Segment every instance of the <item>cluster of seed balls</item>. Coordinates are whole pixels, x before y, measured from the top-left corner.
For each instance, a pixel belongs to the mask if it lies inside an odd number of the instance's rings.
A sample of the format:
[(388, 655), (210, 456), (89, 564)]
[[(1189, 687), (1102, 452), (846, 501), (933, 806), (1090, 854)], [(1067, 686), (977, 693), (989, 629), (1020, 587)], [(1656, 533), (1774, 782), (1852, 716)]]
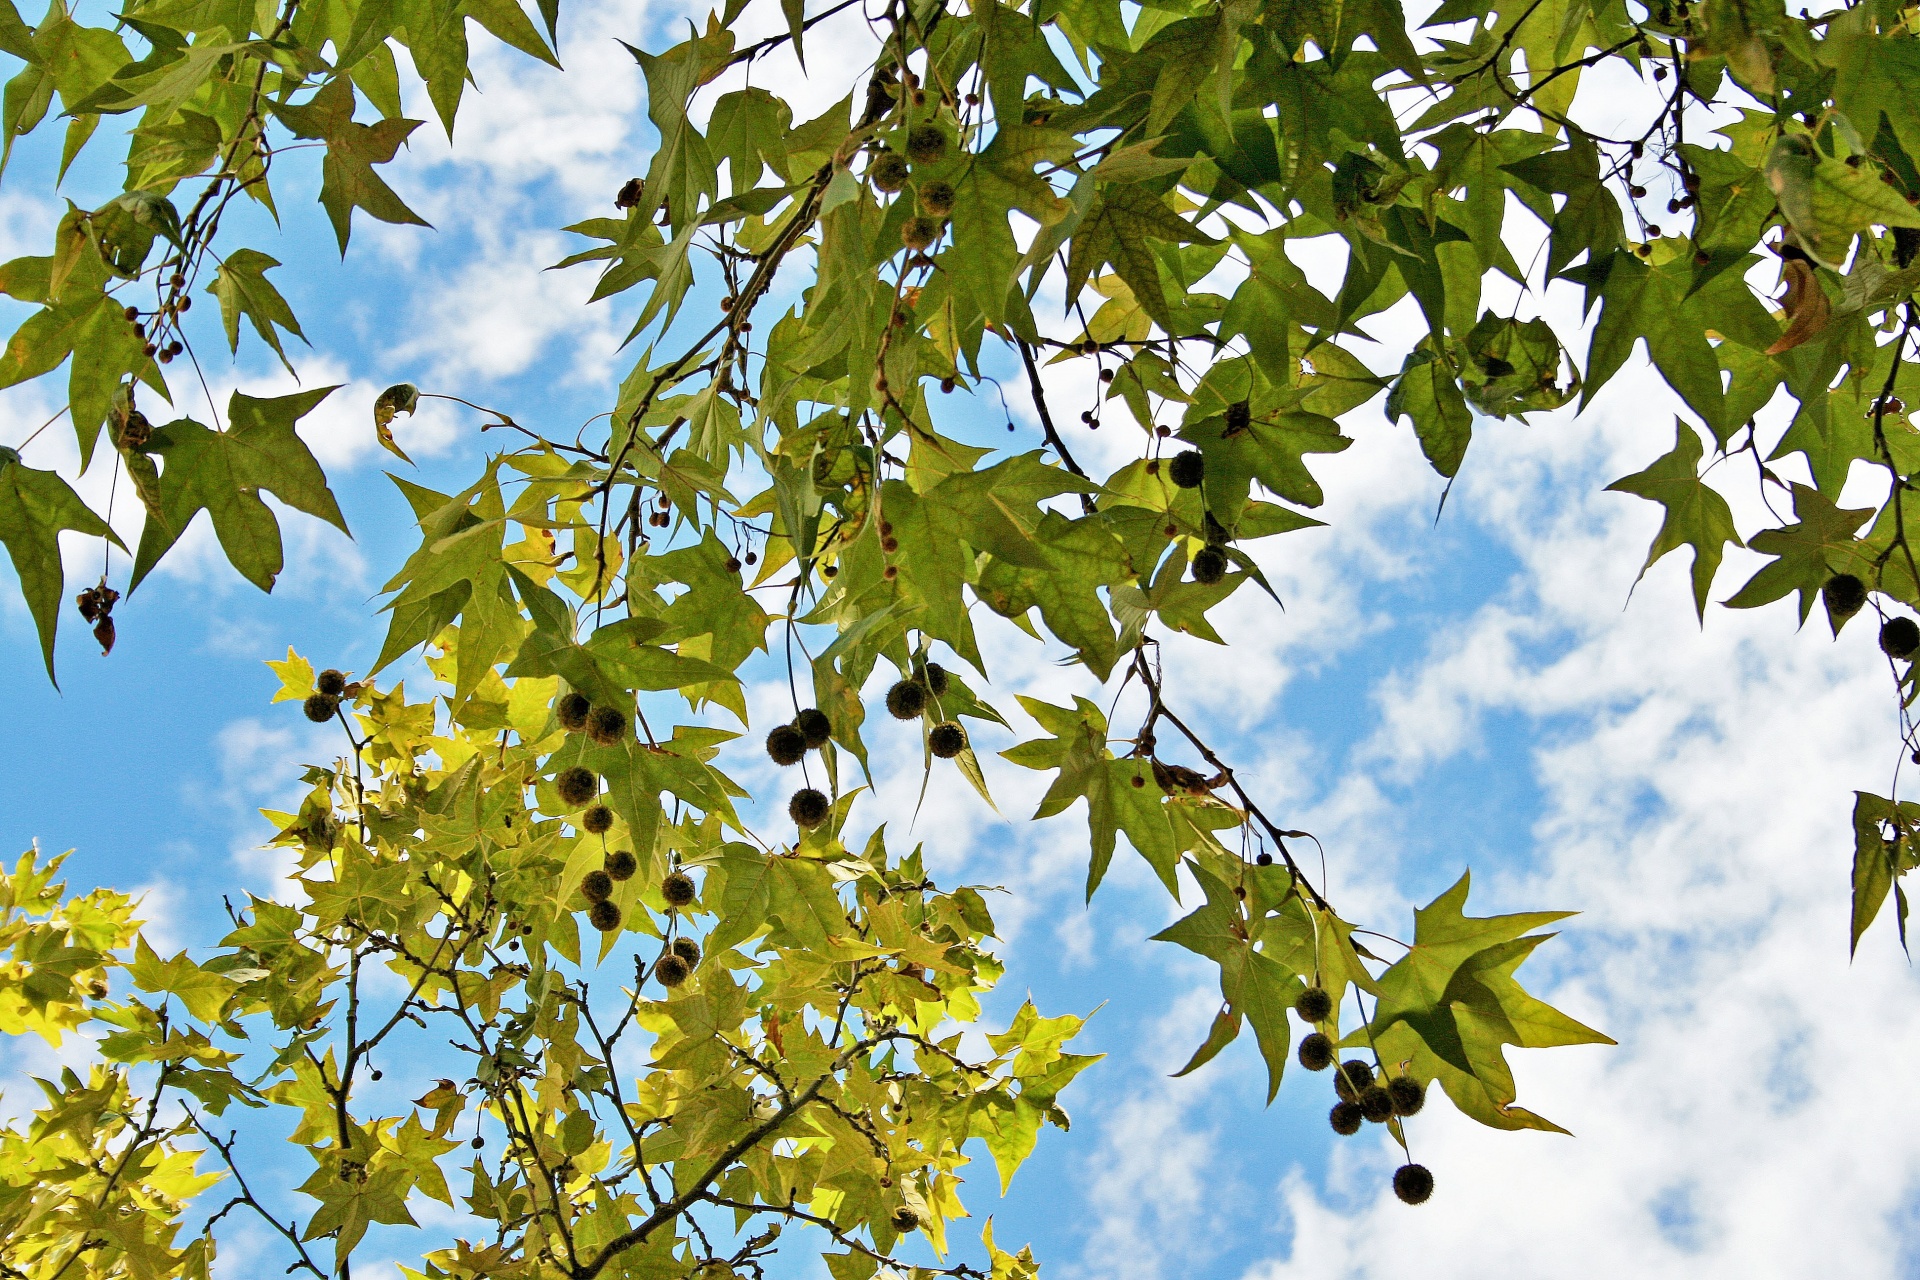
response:
[[(629, 880), (637, 871), (637, 857), (629, 850), (607, 852), (603, 868), (589, 871), (578, 886), (589, 903), (589, 922), (602, 933), (619, 930), (623, 919), (619, 907), (611, 901), (614, 883)], [(626, 714), (613, 706), (595, 706), (585, 695), (570, 691), (555, 701), (555, 718), (569, 733), (584, 733), (597, 745), (610, 746), (624, 739), (630, 725)], [(605, 834), (613, 825), (614, 816), (610, 807), (598, 799), (600, 780), (592, 770), (577, 765), (561, 770), (554, 781), (558, 796), (570, 807), (585, 807), (579, 819), (579, 828), (591, 834)], [(692, 901), (692, 886), (689, 880), (686, 901)]]
[[(1168, 478), (1176, 487), (1193, 490), (1203, 483), (1205, 472), (1204, 456), (1199, 450), (1189, 449), (1174, 456), (1167, 464)], [(1221, 581), (1227, 572), (1229, 561), (1223, 549), (1209, 544), (1195, 555), (1189, 568), (1194, 582), (1209, 585)], [(1229, 430), (1235, 418), (1235, 410), (1240, 410), (1242, 419), (1247, 416), (1245, 402), (1229, 406)], [(1149, 463), (1149, 473), (1158, 473), (1158, 460)], [(1175, 531), (1169, 526), (1169, 535)], [(1242, 420), (1241, 429), (1247, 424)]]
[[(914, 165), (938, 164), (947, 155), (948, 141), (943, 130), (931, 123), (913, 127), (907, 134), (904, 154), (890, 150), (880, 151), (868, 166), (867, 175), (875, 188), (889, 194), (900, 192), (908, 185)], [(901, 239), (904, 246), (913, 252), (922, 252), (931, 247), (940, 234), (942, 222), (952, 211), (956, 199), (953, 185), (943, 180), (925, 180), (918, 184), (915, 192), (921, 213), (902, 224)]]
[[(1854, 574), (1838, 574), (1829, 578), (1822, 588), (1822, 599), (1831, 616), (1842, 621), (1859, 612), (1869, 600), (1869, 587)], [(1911, 660), (1920, 650), (1920, 626), (1912, 618), (1897, 616), (1888, 619), (1882, 624), (1879, 635), (1879, 647), (1889, 656), (1897, 660)]]
[[(1419, 1081), (1403, 1076), (1377, 1081), (1373, 1066), (1358, 1058), (1339, 1063), (1333, 1079), (1338, 1100), (1328, 1116), (1331, 1127), (1341, 1136), (1352, 1136), (1364, 1122), (1383, 1123), (1394, 1116), (1411, 1117), (1424, 1107), (1425, 1088)], [(1423, 1165), (1409, 1163), (1400, 1167), (1392, 1177), (1396, 1197), (1411, 1205), (1425, 1202), (1433, 1190), (1433, 1176)], [(1335, 1065), (1335, 1047), (1329, 1036), (1317, 1030), (1302, 1038), (1297, 1051), (1298, 1062), (1307, 1070), (1318, 1072)], [(1306, 1023), (1323, 1025), (1333, 1013), (1333, 1001), (1327, 990), (1310, 986), (1296, 998), (1294, 1010)]]
[[(770, 759), (784, 768), (799, 763), (808, 751), (823, 748), (831, 738), (832, 725), (825, 713), (814, 707), (800, 711), (790, 723), (775, 727), (766, 737), (765, 748)], [(949, 676), (938, 664), (928, 663), (912, 677), (893, 684), (886, 695), (887, 710), (895, 719), (910, 720), (923, 716), (930, 696), (937, 699), (947, 692)], [(827, 795), (809, 786), (793, 793), (788, 806), (789, 817), (803, 830), (813, 830), (828, 818), (832, 805)], [(957, 722), (948, 721), (935, 725), (927, 734), (931, 753), (946, 760), (957, 756), (968, 746), (965, 731)]]
[(329, 668), (319, 673), (315, 683), (316, 691), (305, 699), (303, 706), (304, 713), (309, 720), (317, 724), (324, 723), (332, 719), (336, 714), (347, 683), (345, 674), (339, 670)]

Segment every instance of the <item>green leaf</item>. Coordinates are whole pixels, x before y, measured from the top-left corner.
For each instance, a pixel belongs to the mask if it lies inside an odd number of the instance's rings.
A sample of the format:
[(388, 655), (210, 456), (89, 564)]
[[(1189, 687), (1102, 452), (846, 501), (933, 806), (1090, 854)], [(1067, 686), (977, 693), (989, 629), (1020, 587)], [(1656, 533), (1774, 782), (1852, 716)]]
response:
[(1446, 359), (1434, 351), (1426, 339), (1407, 356), (1384, 406), (1388, 420), (1396, 422), (1403, 416), (1411, 417), (1423, 452), (1436, 472), (1449, 478), (1456, 474), (1472, 437), (1472, 417), (1453, 371)]
[(277, 520), (258, 494), (269, 492), (294, 509), (318, 517), (347, 533), (345, 522), (318, 463), (296, 432), (295, 423), (336, 388), (331, 386), (271, 399), (257, 399), (235, 391), (228, 402), (229, 429), (220, 433), (185, 418), (154, 430), (149, 450), (164, 462), (159, 484), (160, 514), (149, 513), (138, 545), (129, 592), (137, 587), (202, 509), (208, 512), (227, 558), (241, 574), (265, 592), (271, 590), (284, 562)]
[(1664, 555), (1685, 545), (1693, 549), (1692, 582), (1697, 615), (1704, 622), (1704, 605), (1727, 542), (1742, 547), (1726, 500), (1703, 482), (1696, 469), (1703, 451), (1699, 436), (1683, 422), (1676, 419), (1676, 447), (1644, 470), (1610, 484), (1607, 490), (1629, 493), (1661, 504), (1665, 509), (1662, 525), (1653, 541), (1636, 582)]
[(352, 209), (359, 208), (388, 223), (431, 226), (405, 205), (372, 167), (392, 161), (401, 144), (423, 122), (404, 118), (383, 119), (371, 126), (354, 123), (354, 90), (348, 78), (334, 78), (305, 104), (275, 107), (276, 113), (299, 138), (325, 141), (326, 145), (320, 200), (327, 211), (343, 257), (348, 242)]
[(67, 531), (106, 538), (125, 549), (118, 536), (82, 502), (66, 481), (54, 472), (27, 468), (13, 449), (0, 449), (0, 542), (5, 544), (37, 629), (49, 678), (54, 679), (54, 642), (59, 610), (64, 593), (64, 575), (57, 535)]
[[(1859, 570), (1849, 562), (1859, 528), (1874, 514), (1873, 508), (1841, 509), (1816, 489), (1796, 483), (1791, 486), (1797, 523), (1759, 532), (1749, 542), (1750, 549), (1776, 558), (1759, 570), (1725, 605), (1732, 608), (1755, 608), (1779, 599), (1791, 591), (1798, 591), (1799, 619), (1804, 623), (1823, 584), (1837, 572)], [(1872, 573), (1864, 574), (1862, 581), (1872, 581)]]
[(292, 311), (275, 286), (265, 278), (264, 271), (281, 265), (277, 260), (252, 249), (240, 249), (228, 254), (219, 267), (207, 291), (219, 299), (230, 350), (237, 353), (239, 319), (243, 314), (249, 319), (258, 335), (270, 346), (288, 369), (292, 371), (275, 328), (279, 327), (304, 340), (304, 336)]

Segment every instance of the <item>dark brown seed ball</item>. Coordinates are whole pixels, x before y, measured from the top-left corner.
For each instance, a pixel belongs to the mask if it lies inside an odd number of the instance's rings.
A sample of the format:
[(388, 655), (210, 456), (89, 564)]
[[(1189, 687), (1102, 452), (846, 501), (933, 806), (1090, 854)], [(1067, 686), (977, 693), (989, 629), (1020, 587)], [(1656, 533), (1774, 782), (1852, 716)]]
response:
[(1190, 567), (1193, 581), (1205, 585), (1217, 583), (1225, 577), (1229, 563), (1225, 554), (1217, 548), (1206, 547), (1195, 556)]
[(1361, 1091), (1356, 1100), (1366, 1121), (1381, 1124), (1394, 1114), (1393, 1100), (1387, 1088), (1378, 1084), (1374, 1084)]
[(765, 744), (767, 754), (776, 764), (785, 767), (797, 764), (805, 755), (808, 745), (803, 731), (790, 724), (775, 727), (768, 735)]
[(578, 732), (585, 728), (592, 708), (588, 698), (577, 692), (568, 692), (560, 697), (555, 704), (555, 715), (560, 724), (569, 731)]
[(694, 939), (687, 937), (679, 937), (674, 940), (671, 947), (672, 953), (679, 958), (690, 968), (697, 967), (702, 957), (702, 948)]
[(933, 727), (929, 733), (928, 741), (932, 754), (943, 759), (951, 759), (959, 755), (967, 746), (966, 731), (956, 722), (946, 722)]
[(1198, 487), (1204, 479), (1205, 465), (1203, 453), (1190, 449), (1175, 455), (1168, 465), (1168, 476), (1176, 486), (1187, 489)]
[(1335, 1078), (1336, 1093), (1345, 1101), (1355, 1101), (1359, 1093), (1373, 1083), (1373, 1073), (1369, 1064), (1357, 1059), (1351, 1059), (1341, 1063)]
[(1363, 1116), (1358, 1105), (1349, 1101), (1340, 1101), (1329, 1112), (1329, 1122), (1334, 1131), (1342, 1136), (1350, 1136), (1358, 1131), (1363, 1121)]
[(1844, 619), (1856, 613), (1865, 605), (1867, 598), (1867, 588), (1859, 578), (1851, 574), (1840, 574), (1829, 578), (1822, 588), (1822, 598), (1830, 614), (1835, 618)]
[(889, 151), (876, 156), (867, 171), (870, 180), (875, 188), (886, 193), (894, 193), (904, 189), (911, 171), (907, 159), (898, 153)]
[(617, 850), (608, 854), (605, 860), (605, 871), (611, 879), (617, 882), (623, 882), (631, 878), (637, 871), (637, 860), (633, 852), (626, 850)]
[(315, 723), (324, 723), (332, 719), (336, 713), (339, 703), (339, 698), (322, 693), (314, 693), (306, 698), (303, 704), (303, 712), (309, 720)]
[(585, 805), (598, 794), (598, 778), (592, 771), (582, 766), (572, 766), (560, 772), (556, 779), (556, 790), (562, 801), (571, 806)]
[(1430, 1198), (1433, 1190), (1433, 1176), (1424, 1166), (1417, 1164), (1408, 1164), (1397, 1169), (1393, 1177), (1394, 1192), (1401, 1201), (1410, 1205), (1418, 1205)]
[(831, 739), (832, 725), (825, 713), (815, 708), (808, 708), (798, 713), (792, 726), (800, 732), (807, 749), (820, 749)]
[(1319, 1032), (1314, 1032), (1301, 1039), (1297, 1052), (1298, 1061), (1303, 1068), (1316, 1072), (1324, 1070), (1333, 1063), (1334, 1047), (1329, 1037)]
[(618, 906), (609, 900), (603, 900), (593, 904), (588, 913), (589, 923), (596, 929), (604, 933), (613, 932), (619, 929), (622, 921), (622, 915)]
[(337, 698), (344, 694), (346, 682), (345, 674), (337, 669), (325, 669), (318, 675), (315, 688), (322, 694)]
[(940, 222), (936, 219), (924, 216), (917, 216), (907, 220), (902, 226), (901, 239), (904, 247), (915, 252), (923, 252), (934, 244), (940, 233)]
[(949, 687), (949, 673), (937, 663), (927, 663), (921, 671), (922, 682), (933, 697), (940, 698), (945, 696)]
[(587, 872), (582, 878), (580, 889), (584, 897), (592, 904), (608, 900), (613, 890), (613, 879), (607, 871), (598, 869)]
[(891, 1220), (896, 1231), (903, 1233), (910, 1232), (917, 1229), (920, 1224), (920, 1217), (917, 1211), (911, 1206), (902, 1204), (892, 1211)]
[(921, 183), (918, 189), (919, 204), (922, 210), (930, 216), (944, 217), (951, 212), (955, 202), (955, 192), (951, 184), (941, 179)]
[(1880, 648), (1891, 657), (1900, 660), (1910, 659), (1920, 647), (1920, 626), (1911, 618), (1900, 616), (1889, 619), (1882, 627), (1879, 638)]
[(682, 958), (676, 954), (671, 952), (659, 958), (654, 965), (653, 974), (663, 987), (671, 989), (681, 986), (691, 974), (692, 967)]
[(1333, 1009), (1333, 1001), (1328, 992), (1318, 986), (1305, 989), (1296, 998), (1294, 1005), (1295, 1011), (1304, 1021), (1317, 1024), (1326, 1021)]
[(886, 706), (891, 716), (899, 720), (910, 720), (918, 717), (923, 713), (927, 699), (927, 690), (922, 684), (910, 680), (902, 680), (892, 685), (886, 696)]
[(698, 894), (693, 880), (683, 872), (676, 871), (668, 875), (662, 882), (661, 891), (666, 902), (671, 906), (677, 908), (684, 907), (692, 903)]
[(621, 710), (610, 706), (593, 707), (587, 718), (586, 731), (591, 741), (603, 746), (616, 744), (625, 737), (628, 727), (628, 718)]
[(821, 825), (827, 818), (831, 808), (829, 798), (815, 788), (804, 788), (794, 793), (789, 802), (788, 813), (796, 825), (805, 830), (811, 830)]
[(906, 142), (906, 156), (915, 164), (934, 164), (944, 158), (948, 147), (948, 141), (944, 131), (934, 125), (924, 124), (910, 129)]
[(597, 803), (588, 807), (582, 815), (581, 826), (589, 834), (602, 834), (611, 828), (614, 816), (612, 810), (605, 804)]
[(1250, 406), (1248, 401), (1242, 400), (1228, 405), (1225, 412), (1225, 431), (1230, 434), (1244, 431), (1250, 424)]
[(1425, 1087), (1417, 1080), (1407, 1077), (1396, 1077), (1388, 1082), (1387, 1089), (1391, 1097), (1394, 1113), (1403, 1117), (1417, 1115), (1424, 1105)]

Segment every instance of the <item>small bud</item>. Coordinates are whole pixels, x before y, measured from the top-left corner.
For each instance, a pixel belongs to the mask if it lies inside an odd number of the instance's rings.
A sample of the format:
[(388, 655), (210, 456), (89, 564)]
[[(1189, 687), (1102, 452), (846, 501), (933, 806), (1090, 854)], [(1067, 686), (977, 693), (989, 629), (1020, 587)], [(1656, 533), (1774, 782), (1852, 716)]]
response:
[(964, 729), (957, 722), (946, 722), (936, 726), (929, 732), (928, 741), (932, 754), (943, 759), (953, 759), (966, 749), (967, 741)]
[(678, 908), (690, 905), (697, 897), (697, 889), (691, 878), (683, 872), (676, 871), (671, 873), (662, 881), (661, 890), (663, 898), (671, 907)]
[(808, 745), (804, 732), (791, 724), (777, 726), (769, 733), (765, 742), (765, 748), (768, 755), (777, 765), (788, 767), (799, 762), (805, 755)]
[(1423, 1165), (1408, 1164), (1398, 1168), (1393, 1176), (1393, 1186), (1396, 1196), (1406, 1204), (1415, 1205), (1423, 1203), (1431, 1196), (1434, 1183), (1432, 1175)]
[(909, 680), (902, 680), (892, 685), (886, 696), (886, 705), (889, 712), (896, 720), (909, 720), (917, 718), (923, 713), (927, 699), (927, 689), (919, 683)]
[(581, 806), (592, 800), (598, 793), (598, 778), (593, 772), (581, 766), (572, 766), (560, 772), (556, 779), (556, 789), (560, 799), (570, 806)]

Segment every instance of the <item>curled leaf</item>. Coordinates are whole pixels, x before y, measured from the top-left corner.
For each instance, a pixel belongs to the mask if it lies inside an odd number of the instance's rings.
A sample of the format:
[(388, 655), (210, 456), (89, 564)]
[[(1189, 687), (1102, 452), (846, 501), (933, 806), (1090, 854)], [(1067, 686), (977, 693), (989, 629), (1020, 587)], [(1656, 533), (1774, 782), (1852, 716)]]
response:
[(1793, 349), (1812, 339), (1828, 326), (1831, 316), (1831, 302), (1819, 282), (1813, 262), (1793, 245), (1782, 246), (1781, 278), (1786, 288), (1780, 300), (1789, 322), (1786, 331), (1765, 352), (1770, 356)]
[(403, 413), (411, 415), (417, 407), (419, 392), (412, 384), (402, 383), (388, 387), (376, 400), (373, 412), (377, 436), (381, 446), (410, 464), (412, 460), (397, 443), (390, 426), (396, 415)]

